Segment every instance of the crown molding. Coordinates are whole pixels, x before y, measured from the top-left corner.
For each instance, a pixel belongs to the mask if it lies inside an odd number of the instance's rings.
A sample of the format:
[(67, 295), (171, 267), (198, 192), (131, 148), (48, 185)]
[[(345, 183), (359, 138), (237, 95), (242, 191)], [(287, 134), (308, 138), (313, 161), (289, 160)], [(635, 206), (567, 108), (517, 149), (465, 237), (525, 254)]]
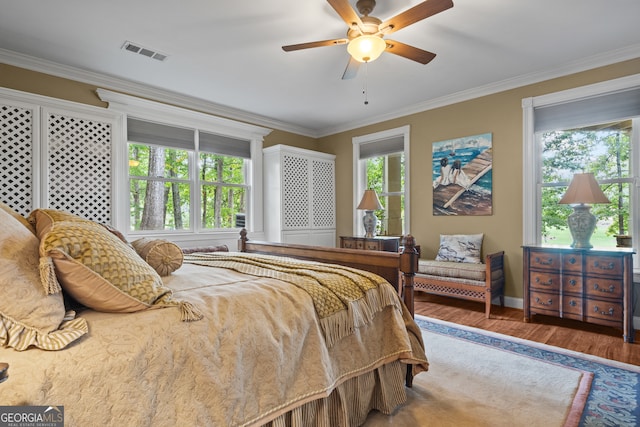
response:
[(633, 59), (640, 58), (640, 44), (634, 45), (585, 58), (580, 60), (569, 62), (553, 69), (534, 72), (456, 93), (406, 107), (388, 114), (373, 116), (361, 121), (353, 122), (340, 126), (325, 129), (321, 136), (327, 136), (386, 121), (454, 104), (540, 82), (566, 76), (572, 74)]
[(579, 60), (570, 62), (553, 69), (538, 71), (474, 88), (409, 106), (387, 114), (372, 116), (360, 121), (354, 121), (333, 127), (316, 130), (211, 102), (148, 85), (94, 72), (63, 65), (50, 61), (29, 56), (0, 48), (0, 61), (15, 66), (105, 88), (116, 91), (120, 91), (136, 96), (148, 98), (226, 118), (233, 119), (313, 138), (319, 138), (426, 111), (528, 85), (640, 57), (640, 43), (623, 48), (603, 53)]
[(171, 91), (139, 82), (131, 81), (65, 65), (0, 48), (0, 62), (34, 71), (101, 87), (107, 89), (126, 93), (134, 96), (151, 99), (161, 102), (199, 111), (209, 114), (235, 120), (315, 138), (317, 134), (313, 130), (242, 110), (184, 95)]

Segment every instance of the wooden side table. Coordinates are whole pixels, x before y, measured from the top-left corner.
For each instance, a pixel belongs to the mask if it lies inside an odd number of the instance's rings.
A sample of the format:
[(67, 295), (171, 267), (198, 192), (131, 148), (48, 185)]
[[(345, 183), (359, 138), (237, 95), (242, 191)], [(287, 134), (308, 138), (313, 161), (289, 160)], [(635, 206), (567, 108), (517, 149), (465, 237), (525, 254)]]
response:
[(343, 248), (381, 251), (398, 252), (401, 238), (400, 237), (382, 236), (371, 238), (348, 236), (340, 236), (340, 247)]

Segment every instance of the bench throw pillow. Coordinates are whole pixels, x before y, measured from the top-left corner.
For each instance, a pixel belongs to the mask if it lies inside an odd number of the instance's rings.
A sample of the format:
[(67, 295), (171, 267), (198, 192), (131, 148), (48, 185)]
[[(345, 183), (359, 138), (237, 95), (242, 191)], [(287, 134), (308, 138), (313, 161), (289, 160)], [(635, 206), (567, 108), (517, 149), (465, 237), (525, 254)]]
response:
[(40, 272), (43, 283), (50, 293), (58, 292), (61, 288), (80, 303), (97, 311), (110, 312), (134, 312), (151, 308), (178, 306), (181, 310), (181, 319), (185, 321), (199, 320), (203, 317), (199, 310), (189, 302), (175, 301), (172, 297), (172, 291), (164, 285), (159, 275), (133, 249), (100, 224), (78, 217), (70, 219), (66, 216), (50, 210), (35, 210), (30, 217), (35, 217), (36, 229), (40, 238)]
[(481, 263), (481, 250), (483, 238), (483, 234), (475, 234), (467, 235), (458, 234), (454, 235), (440, 235), (440, 246), (435, 261), (463, 262), (468, 263)]
[(73, 311), (65, 312), (62, 294), (48, 295), (42, 286), (38, 270), (39, 260), (38, 248), (39, 242), (33, 232), (12, 214), (0, 208), (0, 283), (0, 346), (11, 347), (19, 351), (34, 347), (46, 350), (61, 350), (87, 333), (88, 329), (86, 319), (76, 317)]
[(161, 276), (167, 276), (182, 266), (183, 260), (183, 253), (181, 248), (173, 242), (163, 239), (140, 238), (131, 243), (136, 252)]

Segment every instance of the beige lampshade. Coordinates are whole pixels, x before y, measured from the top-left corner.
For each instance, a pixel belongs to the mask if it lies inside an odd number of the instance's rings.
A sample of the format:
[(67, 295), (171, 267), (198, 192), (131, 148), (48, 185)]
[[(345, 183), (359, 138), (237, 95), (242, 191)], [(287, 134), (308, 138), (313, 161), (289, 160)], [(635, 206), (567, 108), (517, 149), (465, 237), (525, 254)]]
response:
[(364, 194), (360, 203), (357, 208), (359, 210), (378, 210), (383, 209), (381, 204), (375, 191), (371, 189), (367, 189), (369, 190), (365, 190)]
[(576, 173), (573, 177), (571, 182), (566, 192), (559, 202), (561, 204), (582, 204), (610, 203), (609, 199), (605, 196), (592, 173)]

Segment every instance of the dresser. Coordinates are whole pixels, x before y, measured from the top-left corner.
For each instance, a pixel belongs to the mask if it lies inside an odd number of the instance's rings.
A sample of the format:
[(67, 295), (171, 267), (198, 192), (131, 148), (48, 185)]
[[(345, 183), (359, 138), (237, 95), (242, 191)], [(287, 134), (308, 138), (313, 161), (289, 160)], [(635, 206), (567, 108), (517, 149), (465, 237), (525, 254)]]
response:
[(340, 236), (340, 247), (343, 248), (368, 250), (383, 251), (398, 252), (400, 244), (400, 237), (383, 236), (371, 238), (348, 236)]
[(577, 320), (622, 329), (624, 342), (632, 342), (634, 337), (632, 304), (633, 298), (632, 257), (634, 253), (632, 249), (613, 249), (609, 250), (577, 249), (566, 247), (523, 246), (524, 322), (530, 321), (533, 315), (539, 314)]

